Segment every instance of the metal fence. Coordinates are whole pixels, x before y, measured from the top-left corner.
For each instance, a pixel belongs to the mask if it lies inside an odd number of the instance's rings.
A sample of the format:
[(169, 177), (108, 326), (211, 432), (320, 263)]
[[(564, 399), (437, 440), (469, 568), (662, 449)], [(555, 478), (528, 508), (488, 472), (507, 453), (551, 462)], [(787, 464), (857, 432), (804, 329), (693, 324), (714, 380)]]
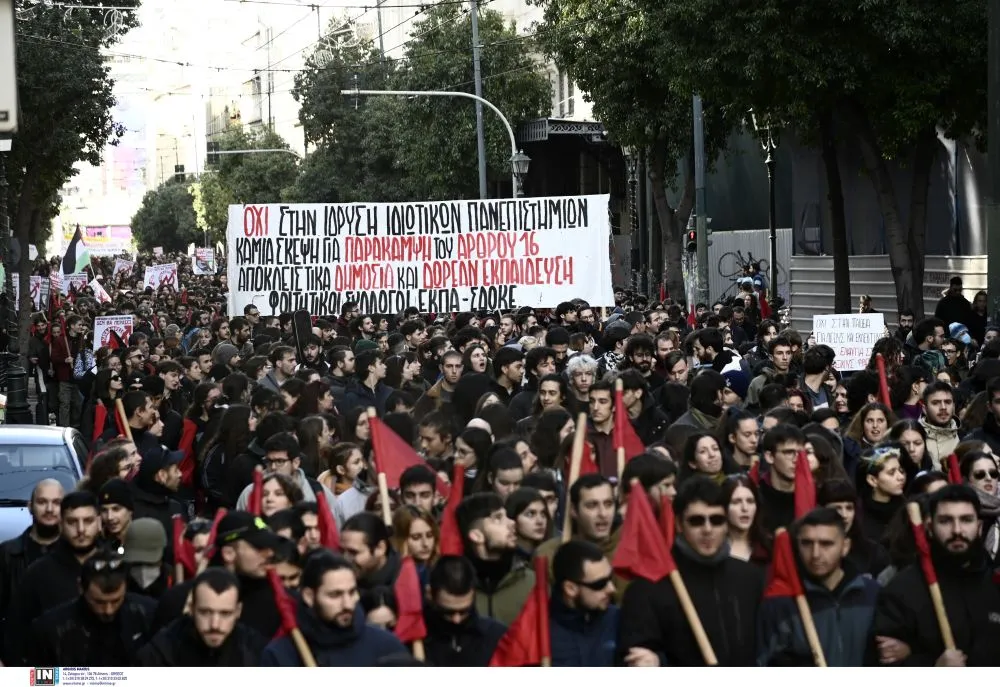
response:
[[(761, 261), (761, 268), (764, 274), (769, 276), (769, 261), (770, 251), (769, 230), (765, 229), (751, 230), (717, 231), (710, 234), (709, 259), (709, 292), (712, 301), (725, 297), (730, 297), (736, 295), (735, 276), (741, 269), (741, 261), (747, 261), (752, 254), (753, 259)], [(789, 296), (789, 267), (792, 257), (792, 228), (777, 229), (777, 293), (787, 301)]]

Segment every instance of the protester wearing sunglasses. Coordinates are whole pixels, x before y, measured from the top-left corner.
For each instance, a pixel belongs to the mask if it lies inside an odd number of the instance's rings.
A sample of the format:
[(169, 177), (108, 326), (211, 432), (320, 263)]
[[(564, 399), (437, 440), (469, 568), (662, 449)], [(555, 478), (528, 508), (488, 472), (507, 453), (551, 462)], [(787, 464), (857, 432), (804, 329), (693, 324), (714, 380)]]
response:
[[(695, 475), (683, 482), (673, 502), (677, 533), (673, 550), (675, 562), (699, 615), (720, 666), (756, 666), (754, 642), (757, 610), (764, 586), (764, 573), (758, 567), (730, 556), (727, 522), (727, 507), (721, 486), (706, 476)], [(631, 582), (622, 600), (618, 653), (622, 661), (628, 666), (703, 666), (704, 662), (669, 577), (654, 583), (639, 578)]]
[(963, 480), (975, 490), (980, 502), (980, 515), (983, 522), (983, 545), (989, 555), (995, 558), (1000, 548), (1000, 495), (997, 490), (1000, 485), (1000, 469), (995, 457), (989, 453), (974, 450), (964, 456), (960, 464), (960, 470)]
[(550, 631), (553, 667), (611, 667), (615, 665), (619, 610), (613, 603), (616, 588), (611, 564), (599, 546), (591, 542), (580, 540), (572, 540), (562, 545), (555, 554), (552, 565), (553, 584), (550, 606)]

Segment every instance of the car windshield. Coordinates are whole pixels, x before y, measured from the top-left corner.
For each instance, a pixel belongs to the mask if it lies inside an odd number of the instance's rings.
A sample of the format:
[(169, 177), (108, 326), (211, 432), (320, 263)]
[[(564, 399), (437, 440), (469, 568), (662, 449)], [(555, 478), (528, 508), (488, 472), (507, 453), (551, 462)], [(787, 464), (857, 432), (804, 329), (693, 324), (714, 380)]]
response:
[(15, 501), (28, 501), (35, 485), (41, 480), (52, 479), (59, 481), (67, 492), (73, 490), (79, 477), (73, 463), (71, 453), (65, 445), (22, 445), (6, 444), (0, 446), (0, 501), (8, 503)]

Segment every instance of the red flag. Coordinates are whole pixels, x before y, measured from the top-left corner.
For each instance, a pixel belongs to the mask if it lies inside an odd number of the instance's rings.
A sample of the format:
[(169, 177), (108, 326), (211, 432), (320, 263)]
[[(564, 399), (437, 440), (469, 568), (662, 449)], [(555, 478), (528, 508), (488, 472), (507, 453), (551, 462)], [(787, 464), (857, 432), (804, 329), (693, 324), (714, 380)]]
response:
[(881, 353), (877, 353), (875, 359), (879, 380), (880, 401), (887, 407), (891, 408), (891, 398), (889, 390), (886, 372), (885, 360)]
[[(377, 471), (385, 474), (388, 489), (398, 489), (400, 476), (408, 468), (414, 465), (427, 465), (425, 461), (417, 454), (415, 450), (377, 417), (371, 417), (369, 422), (373, 453)], [(449, 487), (445, 481), (438, 476), (436, 485), (438, 493), (447, 499), (449, 491)]]
[(947, 467), (947, 476), (949, 484), (962, 484), (963, 482), (958, 458), (956, 454), (952, 453), (946, 457)]
[(668, 551), (672, 549), (676, 532), (675, 517), (672, 505), (672, 501), (667, 495), (662, 495), (660, 499), (660, 513), (659, 522), (664, 536)]
[(911, 524), (918, 553), (919, 560), (927, 585), (930, 586), (938, 582), (936, 573), (931, 556), (930, 548), (926, 537), (926, 533), (923, 524)]
[(693, 329), (697, 326), (697, 319), (695, 306), (690, 306), (687, 321), (688, 326)]
[(297, 628), (297, 605), (294, 599), (289, 595), (275, 569), (270, 567), (267, 571), (267, 575), (281, 620), (279, 628), (273, 639), (276, 639), (291, 633), (291, 631)]
[(795, 467), (794, 502), (794, 513), (797, 520), (816, 507), (816, 489), (806, 452), (802, 449), (797, 455)]
[(209, 559), (215, 555), (215, 541), (216, 541), (218, 525), (227, 512), (226, 508), (219, 508), (217, 511), (210, 530), (208, 540), (203, 555), (204, 556)]
[(760, 463), (759, 459), (754, 459), (750, 468), (748, 472), (748, 477), (755, 485), (759, 487), (760, 483)]
[(464, 543), (456, 517), (456, 511), (464, 496), (465, 468), (456, 464), (453, 469), (453, 475), (450, 493), (442, 514), (440, 532), (440, 543), (439, 547), (441, 555), (451, 555), (460, 556), (464, 555)]
[(405, 644), (424, 639), (427, 635), (427, 630), (424, 622), (422, 601), (423, 595), (415, 563), (411, 556), (406, 556), (403, 560), (394, 588), (398, 608), (397, 623), (393, 633)]
[(763, 292), (760, 292), (758, 296), (758, 302), (762, 319), (770, 319), (772, 314), (772, 309), (766, 297)]
[(489, 663), (489, 667), (512, 667), (535, 666), (542, 664), (543, 660), (551, 657), (549, 629), (548, 572), (548, 558), (538, 557), (533, 560), (536, 578), (534, 588), (517, 617), (500, 640)]
[(640, 578), (656, 582), (667, 576), (677, 568), (667, 545), (660, 526), (655, 519), (648, 495), (637, 479), (632, 482), (627, 511), (622, 525), (619, 544), (616, 549), (612, 563), (614, 571), (626, 579)]
[(121, 413), (118, 413), (117, 404), (114, 408), (114, 415), (115, 423), (118, 434), (118, 436), (127, 437), (130, 435), (126, 430), (125, 422), (123, 418)]
[(318, 522), (322, 546), (333, 551), (340, 551), (340, 546), (339, 533), (324, 492), (322, 489), (316, 491), (315, 495), (317, 504)]
[(767, 583), (764, 594), (764, 598), (783, 597), (795, 597), (804, 595), (804, 589), (797, 569), (790, 536), (787, 530), (781, 528), (776, 532), (773, 544), (772, 560), (769, 571)]
[[(600, 470), (593, 456), (590, 445), (590, 441), (583, 441), (583, 448), (578, 478), (588, 474), (599, 474)], [(568, 483), (571, 458), (572, 454), (570, 450), (569, 456), (568, 454), (564, 474), (564, 482)], [(567, 489), (571, 485), (567, 484)]]
[(194, 474), (196, 467), (196, 460), (194, 452), (194, 444), (198, 429), (196, 424), (192, 419), (185, 418), (183, 421), (183, 429), (181, 438), (179, 444), (179, 449), (183, 451), (184, 456), (179, 465), (182, 477), (182, 484), (188, 487), (192, 486)]
[(616, 451), (623, 447), (625, 451), (626, 461), (645, 451), (645, 446), (636, 433), (623, 403), (623, 391), (616, 390), (614, 396), (614, 423), (612, 435), (613, 444)]
[(255, 469), (253, 475), (252, 489), (249, 495), (248, 502), (248, 506), (247, 510), (252, 514), (257, 516), (261, 515), (262, 509), (263, 483), (263, 472), (259, 469)]
[(659, 299), (661, 303), (665, 301), (667, 297), (667, 293), (666, 289), (665, 282), (661, 282), (659, 294)]
[(94, 416), (94, 422), (92, 430), (92, 446), (96, 445), (101, 435), (103, 434), (107, 418), (107, 409), (99, 399), (95, 405)]
[(194, 548), (192, 542), (184, 537), (185, 524), (180, 514), (175, 514), (172, 518), (173, 528), (172, 537), (173, 545), (174, 563), (182, 565), (186, 579), (195, 575), (197, 571), (197, 565)]

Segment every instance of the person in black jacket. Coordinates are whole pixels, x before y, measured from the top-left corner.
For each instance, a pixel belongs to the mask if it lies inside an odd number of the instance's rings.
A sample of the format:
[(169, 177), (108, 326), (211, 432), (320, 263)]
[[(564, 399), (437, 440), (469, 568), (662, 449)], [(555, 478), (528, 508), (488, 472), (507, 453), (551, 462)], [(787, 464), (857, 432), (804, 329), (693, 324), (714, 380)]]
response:
[[(1000, 589), (994, 581), (989, 559), (983, 547), (979, 499), (971, 487), (964, 485), (947, 485), (933, 494), (929, 506), (930, 522), (927, 529), (932, 559), (957, 649), (945, 650), (928, 587), (919, 562), (902, 569), (882, 591), (877, 602), (874, 621), (875, 640), (883, 663), (906, 666), (946, 666), (999, 667), (1000, 662)], [(895, 650), (889, 659), (882, 647), (892, 640), (902, 644), (902, 651)]]
[[(270, 563), (274, 550), (287, 541), (269, 529), (262, 519), (244, 511), (232, 511), (223, 517), (217, 526), (216, 550), (209, 564), (213, 567), (222, 567), (237, 575), (241, 590), (241, 622), (255, 630), (267, 639), (275, 635), (280, 625), (280, 618), (272, 590), (266, 576), (267, 567)], [(153, 631), (158, 631), (182, 616), (191, 593), (193, 582), (185, 582), (172, 588), (161, 596)]]
[(6, 627), (17, 630), (4, 632), (3, 663), (8, 666), (24, 665), (24, 630), (44, 612), (71, 600), (78, 596), (81, 566), (95, 551), (100, 535), (100, 521), (97, 496), (89, 491), (78, 491), (66, 495), (62, 500), (60, 518), (60, 538), (47, 553), (27, 568), (22, 582), (16, 591), (8, 613)]
[[(681, 485), (673, 504), (679, 534), (673, 548), (673, 556), (720, 666), (733, 667), (757, 665), (754, 647), (758, 608), (764, 588), (764, 573), (756, 566), (729, 556), (726, 508), (720, 486), (708, 478), (696, 475)], [(620, 659), (628, 666), (700, 666), (706, 665), (668, 577), (654, 583), (638, 578), (630, 584), (623, 598), (619, 628), (618, 648)]]
[(764, 433), (760, 446), (763, 459), (770, 469), (763, 476), (759, 485), (761, 501), (758, 507), (762, 510), (762, 523), (767, 533), (772, 534), (780, 527), (788, 527), (794, 519), (795, 466), (798, 452), (804, 449), (805, 435), (798, 427), (788, 424), (779, 424)]
[(424, 644), (427, 663), (437, 667), (487, 667), (500, 639), (506, 631), (506, 626), (492, 618), (479, 615), (475, 607), (476, 587), (475, 569), (469, 560), (460, 556), (441, 556), (430, 572), (430, 597), (424, 608), (427, 635)]
[(647, 446), (661, 440), (670, 423), (665, 413), (653, 399), (648, 381), (652, 379), (663, 379), (657, 375), (644, 376), (638, 368), (630, 368), (619, 373), (619, 377), (623, 383), (623, 402), (630, 420), (640, 440)]
[[(131, 485), (134, 504), (133, 519), (152, 518), (160, 522), (166, 532), (172, 532), (173, 527), (172, 520), (174, 514), (185, 514), (182, 505), (175, 497), (181, 483), (181, 473), (178, 466), (183, 456), (182, 451), (169, 451), (161, 446), (157, 451), (144, 454), (137, 474)], [(163, 560), (172, 560), (172, 542), (168, 540)]]
[(619, 615), (619, 608), (612, 602), (616, 590), (612, 566), (600, 548), (591, 542), (574, 540), (561, 545), (552, 560), (553, 586), (550, 603), (550, 634), (553, 667), (613, 667), (615, 663)]
[(240, 597), (240, 583), (236, 575), (222, 568), (209, 568), (197, 576), (192, 583), (191, 613), (175, 620), (153, 636), (149, 643), (138, 652), (133, 665), (147, 667), (248, 667), (257, 666), (266, 641), (259, 633), (240, 621), (242, 607)]
[(19, 536), (0, 545), (0, 630), (4, 627), (3, 622), (6, 617), (12, 601), (28, 567), (47, 553), (60, 537), (60, 504), (64, 495), (64, 490), (61, 484), (53, 479), (46, 479), (38, 483), (33, 491), (28, 507), (32, 518), (32, 525)]
[(123, 557), (113, 550), (98, 551), (82, 565), (80, 576), (81, 593), (74, 599), (41, 615), (30, 627), (25, 656), (27, 665), (68, 666), (121, 666), (130, 664), (139, 648), (146, 641), (156, 603), (147, 597), (127, 593), (126, 566)]
[[(296, 609), (299, 627), (319, 667), (362, 667), (375, 666), (380, 660), (405, 651), (405, 646), (393, 633), (365, 623), (365, 615), (360, 603), (356, 577), (351, 564), (345, 559), (323, 549), (311, 554), (305, 566), (300, 586), (302, 601)], [(302, 667), (302, 659), (291, 637), (286, 635), (271, 641), (263, 651), (261, 665), (267, 667)]]
[(171, 585), (171, 571), (164, 561), (164, 553), (167, 543), (167, 536), (158, 520), (151, 518), (141, 518), (131, 523), (122, 545), (123, 553), (128, 569), (128, 591), (155, 599), (160, 598)]

